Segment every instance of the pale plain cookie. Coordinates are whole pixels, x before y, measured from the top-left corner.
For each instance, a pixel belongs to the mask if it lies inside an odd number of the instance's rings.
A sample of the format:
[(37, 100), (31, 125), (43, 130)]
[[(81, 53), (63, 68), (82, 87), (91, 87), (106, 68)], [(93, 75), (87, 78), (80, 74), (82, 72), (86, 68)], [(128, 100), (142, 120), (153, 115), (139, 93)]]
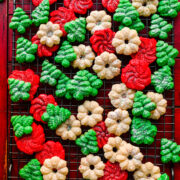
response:
[(75, 68), (84, 69), (88, 67), (91, 67), (93, 62), (95, 58), (95, 55), (90, 46), (86, 46), (82, 44), (78, 45), (80, 46), (73, 46), (75, 52), (77, 56), (76, 61), (75, 59), (72, 63), (72, 66)]
[(103, 52), (103, 53), (95, 58), (95, 62), (92, 68), (93, 68), (93, 69), (97, 74), (97, 76), (101, 79), (113, 79), (114, 77), (119, 75), (120, 74), (121, 62), (116, 56), (115, 54), (106, 52)]
[(108, 95), (111, 101), (111, 103), (114, 107), (124, 109), (122, 110), (126, 110), (132, 108), (133, 106), (134, 95), (136, 91), (128, 88), (126, 86), (124, 83), (119, 83), (121, 84), (115, 84), (113, 85), (111, 90)]
[(41, 167), (40, 171), (41, 171), (44, 180), (64, 180), (66, 179), (66, 175), (68, 174), (67, 162), (64, 160), (63, 160), (56, 156), (53, 157), (49, 159), (46, 159)]
[(131, 117), (130, 119), (128, 111), (119, 109), (117, 109), (114, 111), (109, 112), (105, 121), (105, 122), (108, 132), (117, 136), (120, 136), (121, 134), (125, 133), (129, 130), (131, 122)]
[(91, 11), (90, 15), (86, 18), (87, 25), (86, 27), (90, 32), (91, 30), (91, 34), (95, 34), (93, 33), (97, 30), (107, 29), (107, 28), (111, 29), (112, 24), (111, 23), (111, 17), (110, 15), (106, 15), (108, 14), (103, 10), (99, 11), (95, 10), (96, 11)]
[(104, 175), (104, 171), (103, 171), (105, 167), (105, 165), (99, 156), (95, 156), (91, 154), (89, 154), (89, 155), (83, 158), (81, 158), (81, 162), (79, 168), (80, 172), (81, 172), (84, 179), (95, 180), (96, 180)]
[(82, 132), (81, 128), (81, 124), (79, 120), (76, 119), (74, 115), (71, 115), (69, 119), (67, 119), (65, 123), (64, 123), (56, 129), (56, 133), (59, 137), (60, 135), (62, 139), (65, 140), (76, 140), (77, 136), (79, 136)]
[(117, 162), (117, 155), (119, 154), (119, 150), (122, 145), (126, 144), (125, 140), (124, 142), (120, 137), (110, 137), (108, 140), (107, 145), (106, 143), (103, 147), (104, 153), (104, 157), (109, 160), (109, 161), (113, 163), (116, 162)]
[(164, 99), (162, 94), (151, 92), (149, 92), (145, 95), (147, 95), (147, 97), (151, 99), (151, 101), (155, 103), (156, 105), (156, 109), (152, 111), (151, 110), (151, 114), (150, 118), (156, 120), (157, 120), (163, 115), (166, 113), (167, 101), (168, 100)]
[(121, 163), (120, 164), (120, 166), (122, 170), (126, 170), (130, 172), (133, 171), (134, 171), (141, 166), (143, 157), (143, 155), (140, 151), (140, 148), (132, 145), (129, 143), (127, 143), (121, 146), (120, 147), (118, 151), (118, 153), (116, 157), (117, 162)]
[(154, 166), (151, 162), (147, 162), (147, 163), (141, 165), (141, 167), (135, 172), (133, 176), (135, 180), (147, 180), (145, 179), (152, 180), (156, 180), (161, 176), (160, 169), (158, 166)]
[(55, 45), (60, 44), (60, 38), (63, 34), (63, 33), (60, 29), (59, 25), (58, 24), (54, 24), (50, 21), (46, 24), (41, 24), (37, 33), (38, 38), (40, 39), (40, 43), (49, 47), (53, 47)]
[(137, 52), (139, 48), (139, 46), (141, 43), (140, 39), (136, 30), (129, 29), (128, 27), (124, 27), (123, 29), (117, 32), (116, 32), (115, 36), (112, 41), (112, 45), (116, 48), (116, 52), (119, 54), (130, 55)]
[(98, 122), (102, 121), (103, 117), (103, 114), (102, 116), (104, 109), (95, 101), (85, 101), (82, 105), (78, 106), (78, 111), (77, 118), (81, 121), (81, 125), (89, 126), (91, 127), (95, 126)]
[(152, 14), (156, 13), (158, 4), (158, 0), (132, 0), (132, 4), (137, 10), (138, 11), (140, 16), (148, 17), (149, 16)]

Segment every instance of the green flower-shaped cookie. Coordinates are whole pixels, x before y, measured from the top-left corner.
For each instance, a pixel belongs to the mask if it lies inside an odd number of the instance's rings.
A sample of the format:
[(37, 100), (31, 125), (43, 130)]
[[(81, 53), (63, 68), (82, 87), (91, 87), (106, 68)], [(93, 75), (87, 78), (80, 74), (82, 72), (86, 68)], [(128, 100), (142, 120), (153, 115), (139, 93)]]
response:
[(69, 42), (84, 42), (85, 38), (86, 30), (86, 19), (82, 17), (78, 18), (76, 20), (68, 22), (69, 23), (66, 23), (64, 27), (66, 32), (67, 32), (67, 38)]
[(156, 53), (157, 59), (156, 61), (159, 66), (163, 66), (167, 65), (170, 66), (174, 66), (175, 64), (175, 58), (177, 57), (178, 53), (179, 53), (177, 49), (173, 48), (173, 46), (171, 45), (169, 45), (163, 41), (159, 40), (156, 45)]
[(73, 47), (68, 41), (64, 41), (62, 44), (62, 45), (57, 53), (57, 57), (56, 55), (55, 60), (56, 63), (60, 63), (62, 66), (66, 68), (69, 67), (71, 62), (75, 60), (77, 56), (75, 52), (74, 51)]
[(165, 173), (161, 175), (157, 180), (169, 180), (169, 176)]
[(26, 11), (23, 11), (23, 9), (19, 7), (17, 7), (14, 12), (13, 16), (9, 25), (9, 29), (10, 28), (14, 30), (17, 29), (18, 32), (22, 34), (26, 32), (26, 28), (31, 26), (32, 22), (28, 15), (24, 12)]
[(35, 54), (37, 51), (38, 45), (36, 44), (32, 44), (32, 42), (28, 40), (23, 37), (19, 37), (21, 38), (18, 38), (17, 42), (16, 53), (16, 59), (19, 63), (23, 63), (28, 62), (26, 63), (33, 62), (35, 59)]
[(15, 136), (19, 138), (23, 136), (25, 134), (30, 134), (32, 131), (33, 130), (31, 126), (33, 122), (33, 118), (32, 116), (28, 116), (24, 115), (23, 116), (19, 115), (16, 115), (11, 117), (11, 121), (13, 128), (13, 129), (15, 132)]
[(19, 174), (21, 177), (22, 178), (26, 180), (43, 180), (43, 177), (40, 171), (41, 166), (39, 161), (37, 159), (34, 159), (30, 160), (21, 170), (20, 168)]
[(87, 155), (91, 153), (97, 153), (99, 150), (98, 144), (97, 140), (96, 133), (94, 130), (90, 129), (78, 138), (77, 138), (75, 142), (76, 142), (76, 146), (77, 144), (80, 148), (81, 146), (81, 152), (85, 155)]
[(149, 118), (151, 115), (151, 111), (155, 109), (156, 108), (156, 104), (155, 103), (151, 101), (151, 99), (147, 97), (147, 96), (142, 93), (144, 92), (138, 91), (135, 94), (134, 102), (133, 106), (132, 113), (134, 116), (142, 116), (144, 118)]
[(156, 91), (156, 92), (161, 93), (162, 93), (166, 90), (169, 90), (174, 88), (174, 84), (172, 76), (171, 69), (169, 66), (164, 66), (161, 68), (157, 70), (159, 71), (155, 71), (154, 74), (151, 75), (151, 83), (154, 87)]
[(42, 120), (48, 123), (48, 127), (52, 130), (54, 130), (63, 123), (70, 117), (71, 113), (69, 110), (62, 107), (56, 106), (52, 104), (48, 104), (46, 108), (46, 112), (41, 116)]
[(131, 141), (134, 143), (139, 144), (137, 145), (141, 144), (145, 144), (149, 145), (153, 143), (154, 141), (154, 137), (156, 136), (157, 132), (157, 128), (154, 124), (153, 126), (149, 120), (148, 120), (135, 117), (134, 117), (132, 121), (131, 130), (130, 132), (132, 136), (131, 137)]
[(167, 39), (168, 35), (168, 31), (169, 33), (173, 27), (170, 23), (169, 25), (168, 22), (164, 20), (157, 14), (153, 14), (151, 18), (151, 22), (149, 34), (152, 37), (157, 37), (161, 39)]
[(162, 138), (161, 141), (161, 153), (160, 151), (161, 156), (161, 160), (163, 163), (167, 163), (171, 161), (174, 163), (176, 163), (180, 162), (180, 145), (177, 145), (177, 143), (167, 139), (166, 138)]

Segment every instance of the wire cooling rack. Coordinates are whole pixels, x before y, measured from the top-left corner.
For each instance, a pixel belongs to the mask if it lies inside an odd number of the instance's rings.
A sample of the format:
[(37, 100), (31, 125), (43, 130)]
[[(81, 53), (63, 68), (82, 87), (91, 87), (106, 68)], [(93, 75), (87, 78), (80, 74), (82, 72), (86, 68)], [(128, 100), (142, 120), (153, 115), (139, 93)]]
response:
[[(160, 160), (160, 142), (161, 138), (165, 137), (174, 140), (174, 90), (164, 92), (164, 96), (168, 102), (167, 112), (160, 120), (156, 121), (152, 121), (153, 124), (157, 125), (158, 131), (157, 135), (153, 144), (149, 146), (144, 145), (140, 145), (141, 152), (144, 154), (144, 158), (143, 162), (149, 161), (155, 164), (161, 168), (161, 172), (165, 172), (169, 174), (172, 180), (174, 177), (173, 164), (164, 165)], [(13, 130), (10, 124), (10, 117), (14, 115), (29, 115), (30, 102), (12, 103), (8, 97), (8, 114), (7, 112), (8, 120), (8, 158), (7, 156), (8, 164), (8, 179), (21, 179), (18, 173), (21, 168), (31, 159), (35, 156), (30, 156), (23, 153), (18, 150), (15, 143), (14, 138)], [(55, 141), (59, 141), (63, 145), (65, 149), (66, 155), (65, 159), (67, 160), (69, 172), (66, 179), (73, 180), (77, 180), (82, 179), (81, 173), (77, 170), (79, 166), (81, 157), (83, 157), (82, 153), (80, 152), (80, 148), (76, 146), (74, 142), (70, 141), (62, 141), (60, 137), (56, 136), (55, 131), (49, 130), (47, 126), (41, 123), (44, 129), (46, 137), (46, 141), (51, 140)], [(12, 30), (8, 30), (9, 37), (8, 50), (8, 75), (15, 69), (24, 70), (30, 68), (37, 74), (40, 75), (41, 71), (41, 65), (44, 59), (37, 58), (34, 62), (30, 64), (25, 64), (21, 65), (15, 61), (16, 41), (19, 36), (17, 32), (12, 32)], [(119, 76), (111, 80), (104, 80), (102, 88), (100, 89), (97, 97), (87, 98), (91, 100), (96, 100), (104, 109), (104, 121), (108, 112), (114, 109), (109, 100), (108, 94), (113, 84), (120, 83), (120, 76)], [(51, 87), (46, 84), (41, 84), (36, 94), (36, 98), (41, 93), (49, 94), (53, 94), (57, 101), (59, 106), (67, 107), (75, 116), (77, 113), (77, 107), (84, 102), (82, 101), (78, 102), (73, 100), (67, 100), (63, 98), (57, 98), (55, 95), (55, 88)], [(29, 16), (34, 8), (32, 4), (31, 0), (14, 0), (13, 5), (13, 11), (17, 7), (20, 7), (24, 9)], [(150, 17), (146, 18), (141, 18), (141, 19), (145, 25), (145, 29), (139, 33), (139, 36), (148, 37), (149, 28), (150, 24)], [(72, 78), (77, 71), (71, 67), (66, 69), (61, 66), (57, 64), (55, 65), (64, 72), (68, 76)], [(93, 0), (94, 5), (88, 12), (85, 17), (89, 14), (91, 10), (105, 10), (101, 4), (101, 0)], [(24, 36), (30, 40), (37, 31), (37, 28), (33, 27), (29, 28)], [(122, 61), (122, 68), (129, 62), (131, 56), (119, 56), (118, 54), (118, 58)], [(166, 42), (174, 46), (174, 32), (173, 30), (169, 33), (169, 37)], [(63, 2), (59, 0), (55, 4), (51, 5), (51, 11), (63, 6)], [(130, 142), (130, 136), (129, 132), (122, 135), (122, 138), (128, 142)], [(159, 68), (156, 63), (152, 63), (150, 66), (152, 73)], [(91, 34), (87, 31), (85, 44), (90, 45), (89, 39)], [(112, 30), (117, 31), (118, 29), (118, 25), (113, 21)], [(106, 161), (103, 156), (103, 152), (101, 149), (97, 155), (101, 156), (102, 159), (105, 163)], [(149, 86), (143, 92), (154, 91), (153, 87)], [(13, 14), (12, 10), (9, 10), (8, 16), (9, 22)], [(55, 52), (53, 56), (48, 59), (55, 64), (54, 60)], [(133, 179), (132, 174), (133, 173), (129, 173), (128, 179), (131, 180)], [(174, 21), (170, 19), (165, 19), (173, 25)], [(83, 127), (83, 133), (88, 129)], [(92, 68), (88, 69), (92, 72)], [(173, 71), (173, 77), (174, 75), (174, 69)], [(10, 8), (10, 2), (9, 5)]]

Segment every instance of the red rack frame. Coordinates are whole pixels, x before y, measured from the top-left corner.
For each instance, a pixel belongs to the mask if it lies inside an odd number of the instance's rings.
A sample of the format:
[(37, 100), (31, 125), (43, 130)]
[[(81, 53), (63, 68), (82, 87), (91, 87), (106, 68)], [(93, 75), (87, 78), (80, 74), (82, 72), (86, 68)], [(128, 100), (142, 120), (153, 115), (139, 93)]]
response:
[[(0, 19), (1, 24), (0, 29), (0, 112), (1, 126), (0, 135), (1, 139), (0, 148), (0, 179), (7, 179), (7, 128), (7, 76), (7, 63), (8, 43), (8, 30), (7, 32), (8, 24), (8, 10), (10, 10), (13, 6), (13, 1), (8, 1), (4, 0), (4, 2), (0, 3), (1, 14)], [(180, 115), (180, 54), (176, 60), (175, 71), (175, 80), (174, 78), (175, 84), (175, 139), (178, 144), (180, 144), (180, 121), (179, 123)], [(180, 14), (176, 19), (174, 24), (175, 24), (174, 30), (175, 34), (175, 46), (180, 52)], [(174, 165), (175, 173), (175, 179), (177, 179), (180, 175), (180, 164), (176, 164)]]

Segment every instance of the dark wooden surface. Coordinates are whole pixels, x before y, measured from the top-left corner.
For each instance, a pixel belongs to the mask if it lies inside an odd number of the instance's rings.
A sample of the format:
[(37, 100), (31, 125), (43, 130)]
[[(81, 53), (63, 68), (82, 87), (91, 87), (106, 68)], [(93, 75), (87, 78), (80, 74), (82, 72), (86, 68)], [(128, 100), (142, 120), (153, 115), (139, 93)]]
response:
[[(4, 0), (4, 2), (0, 4), (0, 11), (1, 9), (0, 20), (1, 23), (0, 28), (0, 179), (7, 179), (7, 126), (7, 43), (8, 39), (7, 18), (7, 9), (11, 9), (8, 7), (7, 2)], [(179, 56), (176, 60), (175, 71), (175, 80), (174, 78), (175, 84), (175, 139), (179, 145), (180, 143), (180, 54)], [(175, 21), (175, 46), (180, 52), (180, 16), (179, 14)], [(176, 164), (174, 165), (175, 169), (175, 180), (177, 180), (180, 176), (180, 164)]]

